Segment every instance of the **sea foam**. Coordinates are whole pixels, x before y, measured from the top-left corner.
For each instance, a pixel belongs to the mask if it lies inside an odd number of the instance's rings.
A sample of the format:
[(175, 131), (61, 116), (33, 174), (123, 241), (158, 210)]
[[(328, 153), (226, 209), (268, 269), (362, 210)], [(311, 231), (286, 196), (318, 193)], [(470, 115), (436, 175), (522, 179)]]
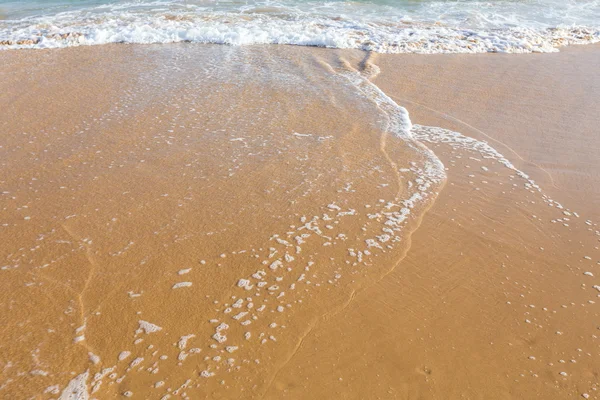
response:
[[(289, 1), (275, 7), (270, 3), (252, 2), (226, 5), (199, 3), (161, 2), (121, 3), (76, 9), (55, 13), (50, 8), (42, 15), (33, 15), (0, 21), (0, 49), (53, 48), (114, 43), (134, 43), (141, 44), (186, 42), (237, 45), (266, 44), (280, 44), (359, 49), (384, 53), (469, 53), (492, 52), (524, 53), (531, 52), (552, 52), (563, 45), (594, 43), (600, 41), (600, 20), (592, 18), (600, 13), (600, 6), (594, 2), (585, 9), (561, 8), (554, 2), (528, 7), (517, 5), (509, 9), (495, 5), (484, 7), (477, 2), (460, 6), (438, 1), (426, 2), (417, 9), (399, 6), (387, 6), (346, 2), (312, 3)], [(544, 10), (544, 18), (536, 16)], [(527, 15), (515, 17), (519, 12)]]

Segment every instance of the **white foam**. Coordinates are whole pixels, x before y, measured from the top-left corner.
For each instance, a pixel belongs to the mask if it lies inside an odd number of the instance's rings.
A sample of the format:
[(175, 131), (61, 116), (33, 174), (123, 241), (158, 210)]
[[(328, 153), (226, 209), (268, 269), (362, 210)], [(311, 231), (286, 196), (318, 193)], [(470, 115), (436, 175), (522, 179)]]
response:
[(83, 373), (72, 379), (64, 390), (58, 400), (89, 400), (89, 394), (87, 385), (87, 381), (89, 376), (89, 370)]
[(463, 8), (453, 13), (448, 10), (451, 6), (445, 1), (439, 10), (424, 5), (419, 8), (386, 7), (372, 3), (365, 7), (348, 2), (331, 3), (317, 11), (313, 4), (291, 1), (279, 8), (281, 12), (269, 13), (235, 4), (211, 7), (206, 4), (181, 6), (176, 3), (167, 3), (161, 8), (142, 7), (149, 4), (131, 3), (104, 6), (93, 9), (85, 8), (47, 15), (0, 21), (0, 48), (50, 48), (113, 43), (162, 43), (187, 42), (238, 45), (263, 44), (286, 44), (340, 48), (350, 48), (389, 53), (405, 53), (554, 52), (560, 45), (600, 42), (599, 19), (600, 5), (596, 2), (580, 9), (571, 8), (566, 16), (563, 2), (542, 3), (527, 7), (515, 2), (509, 2), (515, 9), (503, 9), (499, 6), (478, 7), (477, 2), (460, 2)]
[(139, 323), (139, 327), (138, 331), (143, 331), (147, 334), (157, 332), (162, 330), (162, 327), (159, 326), (143, 320), (139, 320), (138, 323)]
[(253, 288), (253, 286), (250, 281), (251, 280), (245, 279), (239, 279), (237, 286), (246, 289), (244, 290), (249, 290)]
[(192, 282), (180, 282), (173, 285), (172, 289), (176, 289), (185, 287), (189, 287), (192, 286)]
[(188, 335), (181, 336), (181, 337), (178, 343), (178, 347), (180, 350), (184, 350), (186, 348), (187, 344), (188, 341), (193, 338), (197, 336), (193, 334), (190, 334)]
[(100, 361), (100, 357), (95, 354), (91, 352), (89, 352), (88, 355), (90, 361), (94, 364), (98, 364)]

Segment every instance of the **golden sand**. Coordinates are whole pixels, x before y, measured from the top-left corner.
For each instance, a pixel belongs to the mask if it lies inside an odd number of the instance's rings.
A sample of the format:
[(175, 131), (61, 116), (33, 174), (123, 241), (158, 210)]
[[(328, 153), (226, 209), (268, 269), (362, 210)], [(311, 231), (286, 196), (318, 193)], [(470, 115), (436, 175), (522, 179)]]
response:
[(421, 124), (444, 127), (481, 140), (486, 140), (515, 163), (527, 169), (554, 198), (580, 210), (597, 220), (600, 216), (600, 145), (597, 140), (600, 115), (595, 94), (600, 91), (600, 80), (596, 71), (600, 61), (600, 46), (567, 46), (558, 53), (520, 55), (496, 54), (415, 56), (411, 55), (383, 55), (376, 60), (382, 71), (374, 82), (400, 104), (408, 109), (413, 120)]
[[(553, 87), (536, 93), (516, 85), (530, 105), (532, 115), (551, 115), (534, 126), (525, 116), (515, 121), (506, 106), (522, 112), (506, 82), (502, 90), (490, 91), (496, 55), (450, 57), (444, 74), (445, 57), (367, 56), (360, 52), (277, 46), (234, 47), (187, 45), (111, 46), (0, 53), (2, 189), (1, 269), (0, 392), (8, 398), (66, 398), (73, 393), (94, 398), (345, 398), (349, 399), (458, 398), (594, 398), (598, 384), (598, 284), (600, 253), (594, 207), (599, 187), (591, 177), (598, 177), (590, 136), (596, 115), (578, 110), (558, 117), (551, 111), (572, 109), (571, 95), (589, 108), (595, 81), (582, 83), (577, 97), (561, 75)], [(588, 52), (505, 57), (498, 64), (516, 82), (533, 82), (530, 70), (568, 62), (574, 53), (588, 60), (600, 54), (593, 46)], [(394, 136), (402, 131), (395, 105), (369, 79), (400, 105), (410, 109), (412, 122), (449, 128), (475, 139), (416, 125), (413, 139)], [(582, 157), (564, 151), (567, 140), (553, 131), (558, 121), (572, 127), (570, 144)], [(444, 163), (446, 178), (440, 176), (429, 149)], [(535, 149), (541, 134), (552, 136), (542, 153)], [(472, 96), (451, 96), (451, 85)], [(477, 140), (490, 136), (490, 144), (505, 157)], [(476, 90), (488, 90), (479, 105)]]

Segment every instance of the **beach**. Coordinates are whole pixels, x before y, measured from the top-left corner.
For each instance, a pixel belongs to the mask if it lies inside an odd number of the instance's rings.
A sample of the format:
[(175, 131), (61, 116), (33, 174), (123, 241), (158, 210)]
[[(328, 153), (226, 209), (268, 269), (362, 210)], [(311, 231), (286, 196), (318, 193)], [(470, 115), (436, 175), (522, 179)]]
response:
[[(271, 389), (269, 398), (307, 398), (316, 391), (317, 397), (366, 398), (595, 398), (597, 392), (596, 365), (597, 330), (595, 305), (598, 293), (585, 279), (592, 278), (586, 269), (597, 268), (598, 256), (582, 254), (583, 248), (598, 254), (598, 226), (575, 222), (569, 212), (553, 216), (557, 211), (522, 191), (507, 194), (506, 181), (472, 154), (462, 154), (458, 161), (450, 148), (432, 147), (448, 168), (448, 181), (410, 240), (410, 249), (397, 267), (380, 281), (356, 295), (351, 304), (337, 315), (324, 318), (289, 364), (279, 373), (280, 391)], [(582, 161), (591, 159), (595, 146), (577, 146), (578, 157), (566, 156), (569, 146), (592, 137), (595, 114), (575, 107), (568, 109), (579, 116), (573, 121), (551, 109), (575, 102), (570, 96), (575, 95), (582, 105), (595, 102), (577, 90), (577, 82), (590, 89), (598, 84), (597, 76), (580, 74), (571, 82), (562, 73), (575, 57), (598, 59), (597, 47), (563, 49), (560, 54), (505, 57), (499, 55), (453, 56), (380, 56), (376, 59), (382, 73), (373, 81), (400, 104), (405, 104), (414, 122), (453, 129), (487, 141), (538, 180), (544, 191), (593, 216), (598, 209), (594, 202), (598, 192), (594, 179), (597, 169)], [(534, 118), (525, 137), (518, 135), (528, 121), (519, 117), (520, 109), (503, 98), (515, 92), (528, 104), (527, 113), (549, 115), (545, 122)], [(585, 128), (570, 129), (564, 142), (551, 116), (560, 116), (562, 123)], [(549, 88), (531, 77), (546, 68), (549, 74), (538, 77), (542, 80), (558, 76)], [(341, 378), (332, 388), (331, 375)], [(510, 74), (510, 79), (494, 79), (503, 74)], [(328, 362), (319, 364), (313, 360), (324, 357)], [(568, 83), (559, 94), (552, 90)], [(540, 138), (555, 130), (551, 138)]]
[(0, 52), (2, 156), (2, 267), (1, 394), (8, 398), (338, 398), (342, 399), (467, 398), (597, 398), (598, 385), (598, 313), (600, 246), (597, 222), (600, 196), (596, 107), (600, 76), (594, 71), (600, 57), (598, 45), (561, 48), (561, 52), (546, 54), (411, 55), (293, 46), (230, 46), (183, 43), (179, 44), (86, 46), (47, 50), (9, 50)]
[(556, 199), (577, 208), (597, 220), (600, 207), (600, 198), (598, 193), (599, 175), (598, 146), (595, 142), (598, 123), (595, 101), (590, 95), (598, 90), (598, 80), (595, 68), (599, 61), (597, 45), (564, 47), (559, 54), (532, 54), (528, 57), (510, 57), (504, 54), (478, 54), (468, 58), (457, 55), (435, 55), (430, 57), (383, 55), (378, 62), (384, 73), (374, 82), (386, 92), (391, 94), (395, 101), (407, 108), (413, 120), (425, 125), (444, 127), (481, 140), (486, 140), (515, 163), (528, 168), (547, 193)]

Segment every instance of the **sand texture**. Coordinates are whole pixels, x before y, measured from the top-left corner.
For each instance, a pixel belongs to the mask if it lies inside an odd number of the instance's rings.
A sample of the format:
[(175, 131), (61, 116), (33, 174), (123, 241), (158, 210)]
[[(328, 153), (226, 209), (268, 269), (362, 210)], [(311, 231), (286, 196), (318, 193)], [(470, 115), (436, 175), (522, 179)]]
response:
[(171, 44), (144, 46), (111, 45), (44, 51), (7, 51), (0, 53), (0, 184), (2, 188), (0, 230), (0, 394), (6, 398), (373, 399), (427, 399), (598, 398), (599, 353), (600, 235), (595, 220), (600, 202), (596, 100), (599, 77), (591, 65), (599, 59), (600, 47), (590, 47), (543, 55), (377, 56), (361, 52), (298, 47)]

